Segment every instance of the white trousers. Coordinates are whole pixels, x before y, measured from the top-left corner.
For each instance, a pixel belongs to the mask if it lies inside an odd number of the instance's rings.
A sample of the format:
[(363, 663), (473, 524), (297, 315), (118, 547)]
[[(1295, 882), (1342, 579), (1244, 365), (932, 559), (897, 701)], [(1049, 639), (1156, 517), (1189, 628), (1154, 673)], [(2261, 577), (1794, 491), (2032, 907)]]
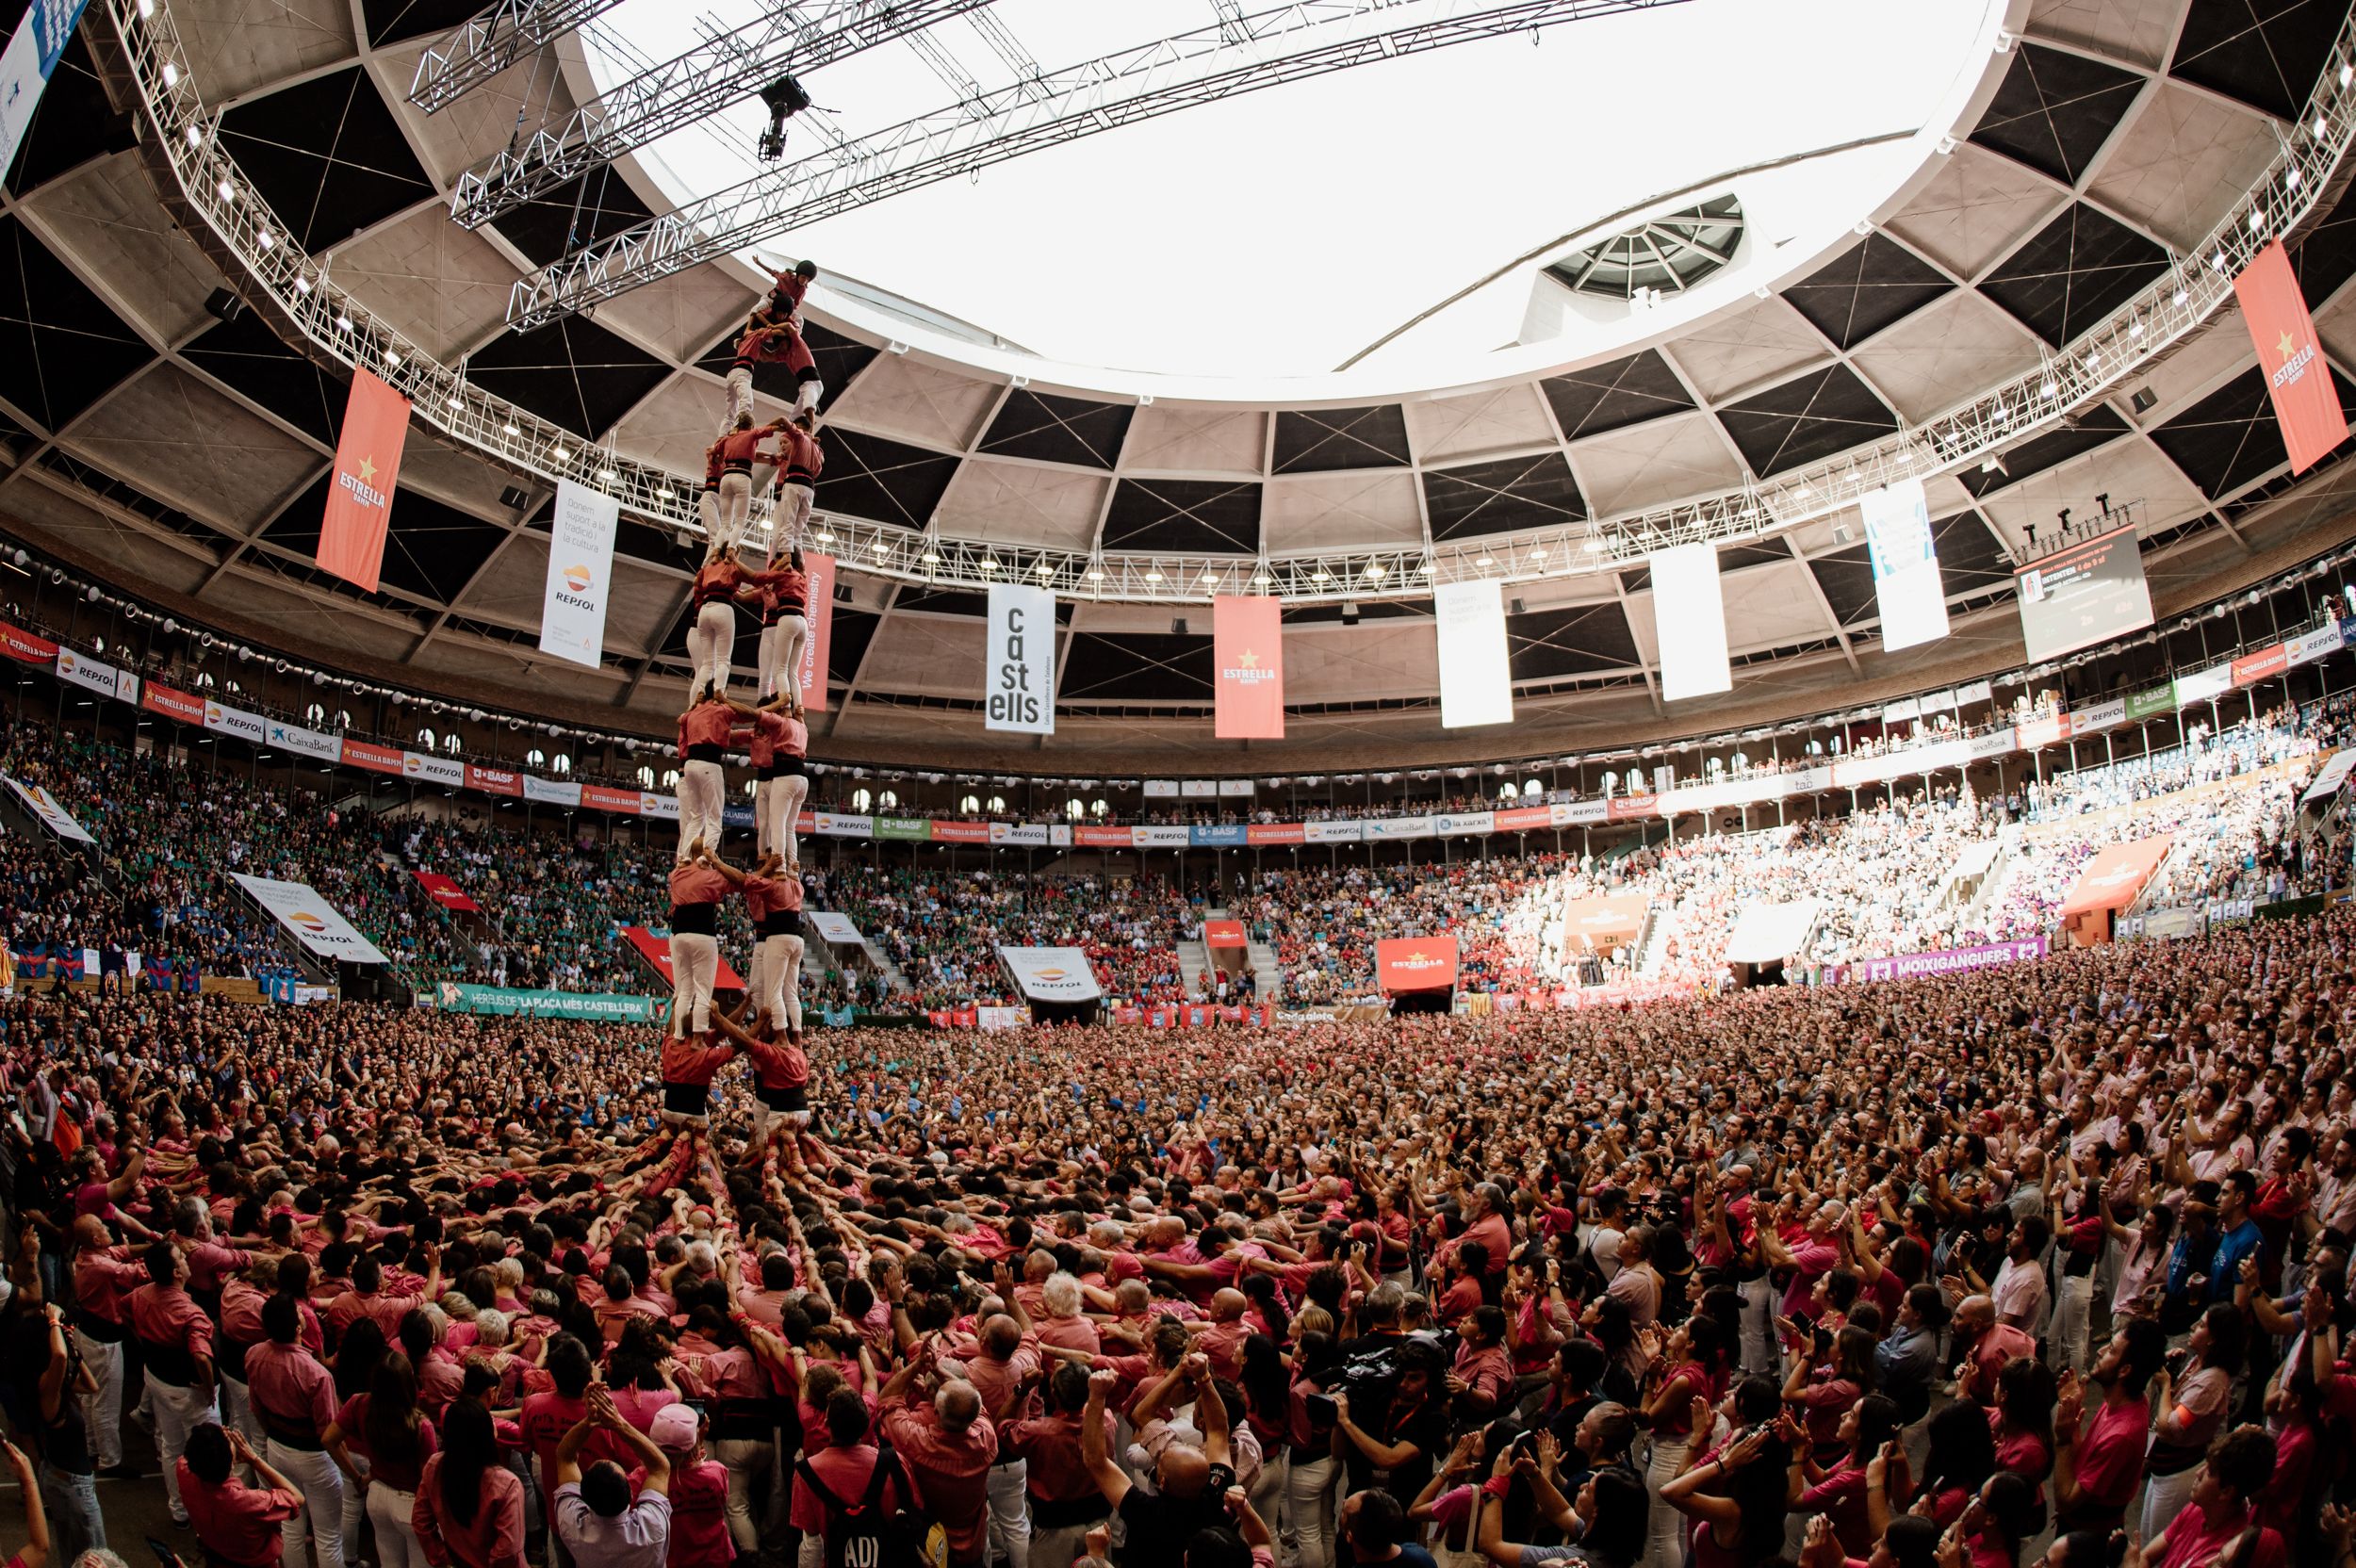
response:
[(319, 1568), (341, 1568), (344, 1560), (345, 1477), (325, 1451), (297, 1448), (273, 1439), (268, 1443), (266, 1456), (270, 1463), (294, 1483), (305, 1505), (282, 1526), (281, 1568), (307, 1568), (310, 1547), (316, 1538)]
[(990, 1512), (986, 1558), (992, 1561), (1004, 1560), (1014, 1568), (1028, 1568), (1031, 1527), (1026, 1491), (1027, 1461), (1018, 1460), (992, 1465), (987, 1476), (987, 1492)]
[(727, 600), (713, 600), (700, 607), (687, 632), (687, 650), (693, 665), (690, 686), (691, 698), (701, 696), (708, 684), (714, 694), (726, 695), (731, 673), (735, 629), (735, 609)]
[(220, 1382), (220, 1406), (223, 1424), (244, 1434), (250, 1445), (259, 1452), (267, 1446), (268, 1436), (253, 1408), (248, 1385), (222, 1371)]
[(1333, 1490), (1338, 1462), (1329, 1454), (1309, 1462), (1293, 1457), (1285, 1470), (1284, 1512), (1297, 1540), (1299, 1568), (1332, 1568), (1334, 1544), (1334, 1508)]
[(1741, 1315), (1741, 1368), (1746, 1373), (1772, 1375), (1777, 1360), (1773, 1343), (1773, 1318), (1775, 1303), (1773, 1282), (1765, 1277), (1741, 1282), (1738, 1288), (1742, 1300)]
[(369, 1481), (366, 1487), (366, 1512), (373, 1527), (378, 1568), (429, 1568), (413, 1523), (415, 1493), (396, 1490), (381, 1482)]
[(719, 491), (721, 521), (719, 537), (731, 548), (743, 539), (749, 521), (752, 489), (750, 476), (744, 472), (730, 471), (722, 473)]
[(727, 413), (722, 429), (724, 433), (734, 431), (739, 416), (753, 410), (753, 374), (749, 367), (732, 367), (726, 379), (727, 394)]
[(1645, 1555), (1643, 1560), (1644, 1568), (1680, 1568), (1684, 1557), (1683, 1516), (1673, 1505), (1661, 1501), (1659, 1490), (1680, 1472), (1688, 1446), (1687, 1440), (1655, 1438), (1644, 1478), (1650, 1495)]
[(2084, 1373), (2088, 1367), (2091, 1303), (2094, 1279), (2090, 1273), (2084, 1275), (2063, 1275), (2055, 1295), (2048, 1334), (2057, 1369)]
[[(728, 1488), (725, 1511), (731, 1542), (739, 1556), (751, 1556), (760, 1550), (763, 1534), (762, 1522), (755, 1519), (753, 1493), (756, 1482), (766, 1482), (772, 1472), (774, 1444), (756, 1440), (714, 1440), (711, 1446), (712, 1456), (728, 1469)], [(764, 1484), (763, 1492), (773, 1490)]]
[(187, 1523), (188, 1513), (180, 1494), (175, 1464), (186, 1449), (188, 1435), (198, 1425), (218, 1424), (218, 1415), (211, 1391), (164, 1382), (151, 1370), (144, 1372), (145, 1391), (152, 1404), (155, 1439), (171, 1512), (175, 1523)]
[(714, 936), (673, 931), (670, 941), (675, 990), (672, 1035), (699, 1035), (711, 1030), (710, 1015), (718, 964), (718, 947)]
[(698, 507), (698, 516), (707, 539), (717, 538), (720, 523), (720, 510), (718, 494), (716, 489), (699, 491)]
[(2203, 1464), (2195, 1464), (2173, 1475), (2151, 1477), (2147, 1482), (2141, 1522), (2142, 1538), (2148, 1541), (2187, 1506), (2205, 1468)]
[(756, 782), (756, 804), (757, 855), (777, 854), (789, 867), (798, 866), (797, 826), (799, 812), (807, 796), (808, 779), (798, 775)]
[(804, 938), (775, 935), (761, 939), (757, 948), (755, 993), (773, 1022), (798, 1032), (801, 1026), (801, 1007), (798, 996), (798, 976), (805, 951)]
[(75, 1328), (73, 1340), (96, 1382), (96, 1389), (79, 1398), (92, 1458), (100, 1470), (123, 1464), (121, 1426), (125, 1367), (123, 1344), (98, 1341)]
[(700, 838), (707, 849), (717, 855), (724, 832), (725, 776), (722, 763), (705, 759), (689, 759), (682, 763), (676, 796), (679, 813), (678, 862), (685, 862), (691, 846)]
[(761, 647), (761, 694), (765, 697), (783, 690), (798, 697), (801, 667), (809, 638), (809, 622), (804, 615), (780, 615), (771, 627), (763, 629)]
[(799, 543), (814, 507), (814, 488), (809, 484), (789, 481), (780, 486), (778, 508), (771, 536), (773, 555)]

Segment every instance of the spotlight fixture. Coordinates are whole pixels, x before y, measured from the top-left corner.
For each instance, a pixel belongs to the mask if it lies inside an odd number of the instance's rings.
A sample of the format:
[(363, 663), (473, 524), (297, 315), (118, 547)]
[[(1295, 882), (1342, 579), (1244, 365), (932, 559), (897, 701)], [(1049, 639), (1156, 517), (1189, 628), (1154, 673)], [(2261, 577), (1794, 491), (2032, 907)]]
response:
[(759, 96), (770, 114), (769, 123), (758, 139), (757, 153), (762, 162), (775, 162), (782, 158), (786, 142), (785, 121), (811, 106), (810, 95), (794, 77), (789, 74), (780, 77), (760, 90)]

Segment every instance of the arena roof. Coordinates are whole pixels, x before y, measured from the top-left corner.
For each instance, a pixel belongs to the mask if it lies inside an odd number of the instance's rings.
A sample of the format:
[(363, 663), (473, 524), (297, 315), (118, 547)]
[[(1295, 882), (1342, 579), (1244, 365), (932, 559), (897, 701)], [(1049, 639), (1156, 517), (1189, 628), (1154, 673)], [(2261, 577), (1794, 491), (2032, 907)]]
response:
[[(936, 759), (943, 743), (1018, 764), (979, 732), (980, 596), (972, 571), (925, 581), (911, 548), (1219, 562), (1219, 586), (1237, 587), (1259, 561), (1391, 560), (1398, 574), (1350, 615), (1335, 590), (1288, 610), (1289, 742), (1252, 746), (1251, 767), (1461, 760), (1751, 724), (2019, 664), (2007, 554), (2060, 508), (2135, 500), (2163, 614), (2228, 592), (2349, 534), (2337, 465), (2293, 486), (2249, 337), (2228, 304), (2151, 363), (1981, 463), (1939, 473), (1930, 490), (1957, 634), (1941, 644), (1884, 656), (1855, 514), (1805, 506), (1769, 514), (1722, 549), (1736, 691), (1663, 710), (1648, 580), (1633, 545), (1566, 569), (1530, 547), (1697, 502), (1726, 508), (1925, 425), (1988, 388), (2057, 364), (2059, 349), (2172, 270), (2305, 131), (2300, 117), (2349, 14), (2324, 0), (2013, 0), (1955, 108), (1823, 243), (1760, 250), (1649, 314), (1570, 323), (1612, 336), (1609, 351), (1565, 356), (1546, 317), (1580, 309), (1546, 269), (1610, 234), (1727, 192), (1751, 203), (1746, 178), (1591, 221), (1507, 269), (1523, 335), (1473, 384), (1383, 395), (1380, 356), (1348, 372), (1359, 396), (1246, 400), (1197, 384), (1148, 400), (1120, 376), (1055, 368), (966, 322), (848, 279), (815, 299), (812, 336), (829, 387), (825, 518), (895, 540), (887, 571), (850, 571), (833, 638), (834, 710), (813, 751), (888, 761)], [(380, 596), (364, 598), (310, 563), (344, 388), (333, 357), (265, 307), (218, 321), (205, 301), (240, 266), (194, 218), (153, 137), (138, 144), (76, 39), (0, 202), (0, 516), (12, 531), (205, 622), (411, 685), (654, 734), (679, 706), (688, 559), (666, 528), (626, 518), (604, 667), (554, 668), (535, 651), (549, 490), (546, 466), (413, 431)], [(663, 205), (654, 182), (630, 160), (470, 233), (448, 213), (457, 176), (507, 141), (526, 95), (526, 66), (432, 118), (404, 101), (424, 48), (473, 10), (464, 0), (174, 0), (186, 82), (218, 116), (218, 146), (333, 286), (411, 344), (603, 461), (690, 472), (720, 416), (726, 340), (757, 284), (741, 262), (709, 262), (528, 335), (505, 329), (510, 286), (560, 253), (575, 222), (610, 234)], [(1055, 753), (1080, 767), (1243, 761), (1210, 739), (1208, 614), (1197, 581), (1094, 590), (1060, 567), (1069, 595)], [(1427, 606), (1396, 586), (1434, 553), (1452, 570), (1510, 573), (1509, 632), (1523, 716), (1511, 731), (1441, 734)], [(2332, 179), (2294, 255), (2339, 378), (2356, 349), (2356, 211)]]

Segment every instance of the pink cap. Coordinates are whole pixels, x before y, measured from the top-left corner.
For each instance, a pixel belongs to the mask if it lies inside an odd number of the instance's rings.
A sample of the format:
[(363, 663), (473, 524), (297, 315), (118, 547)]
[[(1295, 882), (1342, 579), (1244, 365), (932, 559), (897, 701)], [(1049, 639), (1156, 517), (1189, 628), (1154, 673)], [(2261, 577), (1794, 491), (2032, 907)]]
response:
[(682, 1403), (672, 1403), (657, 1412), (648, 1429), (649, 1438), (659, 1446), (668, 1451), (682, 1452), (693, 1448), (698, 1440), (700, 1426), (699, 1416), (692, 1407)]

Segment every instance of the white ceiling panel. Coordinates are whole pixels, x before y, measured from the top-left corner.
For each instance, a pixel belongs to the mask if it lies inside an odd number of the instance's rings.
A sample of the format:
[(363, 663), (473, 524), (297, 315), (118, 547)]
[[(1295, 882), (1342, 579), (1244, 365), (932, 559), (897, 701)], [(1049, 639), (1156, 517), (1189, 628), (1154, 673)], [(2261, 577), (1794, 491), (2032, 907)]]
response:
[(1713, 402), (1727, 400), (1808, 365), (1826, 360), (1832, 352), (1824, 341), (1780, 296), (1759, 302), (1730, 317), (1714, 318), (1695, 327), (1664, 347), (1664, 351), (1685, 373), (1687, 379)]
[(976, 458), (961, 464), (935, 515), (943, 532), (992, 541), (1084, 551), (1091, 544), (1111, 479), (1099, 472)]
[(963, 451), (970, 446), (1001, 396), (1004, 387), (927, 365), (908, 355), (880, 355), (830, 403), (829, 418), (855, 428), (931, 447)]
[(1366, 545), (1420, 546), (1421, 518), (1415, 475), (1405, 470), (1360, 471), (1270, 479), (1263, 492), (1262, 538), (1267, 550), (1275, 553)]
[(404, 334), (438, 359), (453, 364), (504, 327), (510, 287), (516, 275), (511, 264), (484, 239), (455, 225), (441, 206), (425, 206), (336, 252), (334, 281), (387, 319), (401, 323)]
[(1205, 408), (1158, 403), (1139, 407), (1133, 417), (1121, 459), (1124, 471), (1257, 476), (1265, 470), (1268, 429), (1267, 414), (1255, 409)]
[(1887, 329), (1853, 353), (1854, 365), (1908, 421), (1920, 423), (1988, 386), (2034, 368), (2040, 362), (2037, 348), (2028, 333), (2011, 318), (1973, 291), (1955, 290)]
[(1944, 166), (1886, 227), (1962, 279), (1972, 279), (2065, 204), (2068, 197), (2012, 160), (1964, 142), (1944, 158)]
[(1412, 451), (1426, 465), (1525, 449), (1553, 441), (1556, 435), (1535, 384), (1523, 383), (1468, 396), (1408, 401), (1404, 408)]
[(2272, 124), (2257, 114), (2173, 83), (2162, 82), (2154, 86), (2131, 123), (2106, 154), (2088, 193), (2148, 227), (2180, 251), (2198, 243), (2233, 206), (2282, 147)]
[(1692, 414), (1656, 420), (1579, 443), (1572, 449), (1572, 461), (1592, 509), (1600, 516), (1630, 513), (1699, 494), (1715, 493), (1742, 482), (1742, 468), (1728, 444), (1706, 414)]

